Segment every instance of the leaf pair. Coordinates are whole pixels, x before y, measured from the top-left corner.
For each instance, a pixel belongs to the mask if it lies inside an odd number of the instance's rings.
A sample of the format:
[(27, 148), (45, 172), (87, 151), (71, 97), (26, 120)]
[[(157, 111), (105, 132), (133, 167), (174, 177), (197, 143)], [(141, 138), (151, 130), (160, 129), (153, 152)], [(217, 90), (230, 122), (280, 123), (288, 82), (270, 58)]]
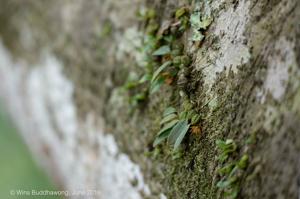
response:
[(179, 120), (178, 117), (176, 110), (172, 107), (168, 107), (164, 112), (162, 121), (159, 123), (164, 126), (163, 127), (158, 133), (155, 140), (153, 144), (154, 147), (161, 143), (165, 140), (168, 139), (168, 143), (172, 145), (174, 145), (174, 151), (178, 148), (187, 132), (188, 132), (190, 126), (186, 120)]

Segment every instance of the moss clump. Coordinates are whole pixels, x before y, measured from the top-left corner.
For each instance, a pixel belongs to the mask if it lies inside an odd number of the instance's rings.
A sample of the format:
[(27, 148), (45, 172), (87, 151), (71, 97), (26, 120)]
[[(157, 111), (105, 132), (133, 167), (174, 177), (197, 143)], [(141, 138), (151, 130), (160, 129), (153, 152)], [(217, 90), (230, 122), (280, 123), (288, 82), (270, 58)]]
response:
[(177, 78), (178, 71), (182, 68), (187, 67), (191, 62), (190, 57), (184, 53), (184, 47), (182, 39), (182, 36), (189, 26), (189, 11), (188, 7), (182, 7), (175, 11), (172, 17), (164, 24), (159, 25), (159, 18), (153, 8), (139, 13), (139, 17), (145, 26), (145, 33), (143, 41), (143, 45), (140, 50), (143, 55), (142, 61), (136, 65), (143, 69), (140, 71), (140, 77), (133, 80), (129, 78), (125, 86), (129, 91), (131, 97), (130, 102), (134, 108), (137, 104), (146, 101), (150, 95), (158, 91), (162, 85), (173, 85)]

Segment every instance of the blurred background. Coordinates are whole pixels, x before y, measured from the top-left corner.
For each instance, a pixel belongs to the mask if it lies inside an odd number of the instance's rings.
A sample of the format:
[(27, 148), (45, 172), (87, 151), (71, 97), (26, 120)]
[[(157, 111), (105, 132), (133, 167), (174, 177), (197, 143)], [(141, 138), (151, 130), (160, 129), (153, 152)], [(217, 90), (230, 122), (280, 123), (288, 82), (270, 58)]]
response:
[(28, 191), (35, 190), (55, 190), (55, 187), (50, 180), (42, 170), (35, 162), (30, 154), (29, 150), (24, 143), (20, 134), (18, 134), (17, 130), (11, 120), (5, 109), (4, 104), (0, 102), (0, 199), (13, 198), (61, 198), (56, 196), (13, 196), (10, 193), (11, 190), (24, 190)]

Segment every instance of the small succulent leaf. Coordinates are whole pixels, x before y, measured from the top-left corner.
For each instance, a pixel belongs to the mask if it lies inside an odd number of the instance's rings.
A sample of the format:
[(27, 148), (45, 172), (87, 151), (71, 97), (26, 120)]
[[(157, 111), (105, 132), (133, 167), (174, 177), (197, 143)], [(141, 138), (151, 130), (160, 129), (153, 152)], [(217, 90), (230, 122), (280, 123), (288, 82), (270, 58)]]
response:
[(131, 89), (137, 86), (139, 84), (137, 82), (133, 81), (128, 81), (125, 85), (124, 87), (127, 89)]
[(239, 161), (237, 165), (240, 169), (245, 169), (246, 168), (248, 164), (249, 156), (245, 154), (246, 155), (243, 155), (241, 159)]
[(175, 16), (178, 20), (181, 16), (183, 16), (187, 11), (187, 9), (185, 7), (181, 7), (183, 8), (180, 8), (176, 11)]
[(187, 119), (187, 112), (186, 111), (182, 111), (179, 115), (179, 118), (183, 120)]
[(169, 45), (166, 45), (162, 46), (154, 52), (153, 53), (152, 55), (157, 56), (163, 56), (164, 55), (172, 53), (171, 52), (171, 50)]
[(169, 136), (171, 129), (169, 129), (165, 131), (157, 136), (153, 144), (153, 147), (157, 146), (159, 144), (165, 140)]
[(229, 164), (219, 169), (218, 172), (220, 175), (223, 175), (231, 173), (231, 172), (233, 169), (235, 165), (234, 163), (229, 163)]
[(216, 139), (216, 144), (218, 148), (223, 149), (226, 145), (226, 143), (222, 140), (218, 139), (217, 141)]
[(224, 192), (224, 195), (226, 198), (235, 199), (237, 198), (239, 191), (240, 190), (238, 185), (235, 186), (229, 190)]
[(228, 139), (225, 141), (221, 140), (217, 140), (216, 143), (217, 147), (221, 150), (227, 153), (229, 153), (235, 151), (237, 147), (235, 143), (234, 143), (232, 139)]
[(189, 128), (189, 125), (187, 121), (185, 120), (180, 120), (172, 129), (169, 136), (168, 140), (169, 144), (170, 144), (174, 145), (174, 149), (177, 148), (182, 141), (185, 135)]
[(227, 154), (231, 153), (235, 151), (236, 151), (237, 147), (235, 144), (231, 144), (233, 145), (228, 146), (223, 152)]
[(158, 132), (157, 136), (158, 136), (166, 131), (170, 129), (175, 125), (177, 124), (179, 120), (172, 120), (172, 121), (164, 125), (164, 127)]
[(159, 67), (154, 73), (152, 77), (151, 82), (152, 82), (157, 79), (157, 78), (162, 71), (171, 64), (171, 61), (168, 61), (166, 62)]
[(166, 108), (163, 114), (163, 117), (165, 117), (170, 114), (175, 113), (177, 112), (175, 108), (173, 107), (170, 107)]
[(179, 149), (177, 150), (173, 150), (171, 154), (172, 156), (172, 160), (175, 160), (181, 158), (184, 154), (183, 155), (183, 150)]
[(225, 143), (227, 145), (234, 143), (233, 142), (233, 140), (231, 139), (227, 139)]
[(228, 154), (226, 154), (222, 153), (219, 157), (218, 155), (218, 160), (222, 163), (228, 158)]
[(193, 125), (199, 122), (200, 118), (200, 115), (197, 114), (193, 115), (193, 116), (191, 120), (191, 125)]
[(193, 108), (192, 104), (187, 100), (184, 100), (183, 104), (184, 110), (188, 111), (189, 110)]
[(177, 119), (177, 115), (175, 113), (171, 113), (173, 114), (170, 114), (163, 118), (161, 122), (160, 121), (160, 125), (164, 124), (171, 121), (172, 120)]
[(194, 115), (197, 113), (193, 110), (189, 110), (187, 113), (187, 119), (191, 119), (193, 116)]

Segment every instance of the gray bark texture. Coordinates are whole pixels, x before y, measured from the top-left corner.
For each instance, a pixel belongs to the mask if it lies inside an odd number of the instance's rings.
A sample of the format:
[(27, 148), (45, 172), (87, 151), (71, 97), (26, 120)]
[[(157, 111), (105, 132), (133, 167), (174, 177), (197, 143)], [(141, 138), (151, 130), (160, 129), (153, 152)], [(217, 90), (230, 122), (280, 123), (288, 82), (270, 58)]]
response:
[[(0, 0), (0, 94), (24, 138), (37, 160), (62, 190), (98, 190), (95, 194), (82, 196), (68, 196), (72, 198), (135, 199), (149, 198), (190, 199), (240, 198), (251, 199), (300, 199), (300, 16), (300, 2), (296, 0), (113, 0)], [(171, 105), (190, 126), (178, 149), (174, 150), (170, 141), (165, 141), (154, 147), (153, 143), (160, 129), (164, 110)], [(155, 71), (165, 62), (171, 63), (155, 79)], [(159, 90), (152, 92), (159, 85)]]

